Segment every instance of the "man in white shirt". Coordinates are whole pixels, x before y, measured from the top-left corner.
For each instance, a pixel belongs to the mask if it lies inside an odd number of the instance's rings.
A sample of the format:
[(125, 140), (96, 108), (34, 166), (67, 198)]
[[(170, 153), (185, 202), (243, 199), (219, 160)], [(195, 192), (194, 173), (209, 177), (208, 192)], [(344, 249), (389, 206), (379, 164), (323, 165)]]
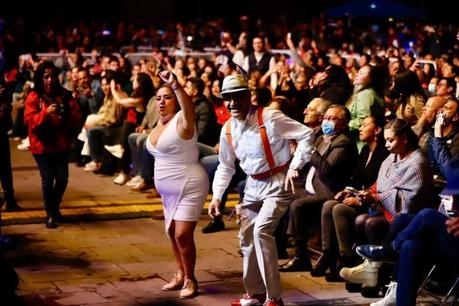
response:
[[(298, 177), (298, 172), (310, 158), (313, 139), (313, 134), (311, 129), (286, 116), (281, 111), (259, 108), (251, 106), (251, 94), (246, 81), (241, 75), (230, 75), (224, 79), (221, 94), (227, 103), (232, 117), (223, 126), (220, 138), (219, 164), (213, 183), (213, 198), (209, 208), (209, 215), (213, 218), (220, 215), (219, 204), (222, 196), (235, 172), (235, 162), (238, 158), (241, 169), (248, 175), (244, 195), (241, 212), (241, 221), (240, 242), (243, 255), (243, 277), (246, 293), (243, 297), (232, 301), (232, 306), (246, 306), (264, 302), (268, 306), (282, 305), (280, 277), (277, 265), (277, 253), (274, 232), (282, 215), (286, 212), (292, 197), (294, 179)], [(288, 140), (296, 140), (297, 148), (292, 158)]]

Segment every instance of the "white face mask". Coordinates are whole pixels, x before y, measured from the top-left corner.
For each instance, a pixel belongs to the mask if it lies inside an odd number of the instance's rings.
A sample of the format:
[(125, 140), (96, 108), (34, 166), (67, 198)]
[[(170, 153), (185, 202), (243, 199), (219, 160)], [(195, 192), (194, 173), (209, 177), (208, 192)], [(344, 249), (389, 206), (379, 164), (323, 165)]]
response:
[(428, 91), (431, 95), (435, 95), (436, 93), (436, 85), (432, 83), (429, 83), (428, 86)]

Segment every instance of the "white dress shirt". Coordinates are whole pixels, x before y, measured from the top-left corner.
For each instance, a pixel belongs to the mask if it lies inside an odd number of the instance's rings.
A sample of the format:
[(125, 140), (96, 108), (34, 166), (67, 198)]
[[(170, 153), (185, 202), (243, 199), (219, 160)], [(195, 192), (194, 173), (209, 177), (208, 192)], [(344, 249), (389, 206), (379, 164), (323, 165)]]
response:
[[(230, 118), (231, 125), (232, 145), (228, 142), (226, 131), (226, 124), (222, 129), (220, 139), (219, 165), (215, 174), (213, 184), (213, 197), (220, 200), (224, 192), (227, 188), (235, 171), (235, 163), (236, 157), (240, 161), (239, 165), (244, 172), (249, 175), (253, 175), (263, 173), (270, 170), (265, 153), (261, 136), (259, 131), (256, 108), (252, 108), (244, 121)], [(312, 130), (304, 125), (294, 120), (277, 110), (264, 109), (263, 114), (263, 121), (272, 151), (275, 167), (283, 165), (289, 161), (291, 157), (291, 153), (288, 140), (296, 140), (298, 145), (290, 165), (291, 169), (299, 170), (309, 161), (314, 138)]]

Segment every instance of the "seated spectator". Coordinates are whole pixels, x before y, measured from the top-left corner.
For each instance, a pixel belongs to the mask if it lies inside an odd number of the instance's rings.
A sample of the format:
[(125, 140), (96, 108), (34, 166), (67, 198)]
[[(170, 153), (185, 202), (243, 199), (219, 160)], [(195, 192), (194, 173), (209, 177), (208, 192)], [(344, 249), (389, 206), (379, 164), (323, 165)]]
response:
[(390, 90), (389, 97), (394, 101), (394, 110), (396, 117), (407, 121), (410, 125), (414, 125), (421, 116), (423, 107), (425, 106), (426, 95), (415, 73), (409, 69), (401, 72), (396, 73)]
[(332, 199), (335, 193), (344, 188), (351, 174), (357, 158), (357, 149), (355, 145), (349, 138), (346, 133), (348, 126), (350, 115), (348, 109), (341, 105), (331, 105), (326, 111), (321, 125), (323, 134), (316, 139), (307, 174), (305, 187), (306, 191), (306, 195), (291, 202), (290, 207), (289, 220), (287, 234), (294, 238), (296, 242), (295, 247), (295, 257), (280, 267), (280, 271), (284, 272), (297, 271), (310, 271), (312, 267), (307, 249), (307, 244), (309, 237), (308, 228), (315, 216), (318, 217), (323, 203), (327, 200)]
[[(121, 124), (123, 116), (123, 110), (122, 106), (114, 101), (111, 91), (110, 86), (111, 81), (114, 80), (118, 85), (118, 80), (115, 73), (112, 71), (108, 71), (101, 79), (101, 88), (104, 95), (103, 100), (103, 104), (100, 108), (97, 114), (92, 114), (87, 117), (85, 124), (78, 138), (79, 139), (84, 142), (81, 154), (91, 156), (92, 161), (86, 164), (84, 170), (90, 172), (100, 169), (103, 155), (103, 146), (108, 138), (113, 138), (110, 128), (116, 127)], [(128, 97), (125, 93), (119, 90), (119, 95), (122, 97)], [(97, 133), (100, 137), (93, 138)], [(91, 146), (90, 139), (94, 139)], [(91, 138), (88, 134), (94, 135)]]
[(418, 137), (419, 141), (418, 142), (422, 152), (427, 153), (428, 140), (429, 140), (431, 134), (431, 130), (435, 122), (437, 116), (437, 112), (442, 108), (446, 101), (443, 97), (439, 96), (431, 96), (427, 101), (423, 109), (422, 114), (418, 121), (412, 128)]
[[(394, 119), (385, 125), (384, 136), (386, 143), (386, 147), (391, 154), (385, 159), (380, 168), (376, 182), (372, 187), (356, 194), (362, 204), (371, 204), (377, 213), (359, 215), (356, 220), (356, 232), (365, 233), (368, 242), (372, 244), (380, 244), (390, 225), (400, 214), (407, 213), (414, 214), (423, 208), (435, 202), (435, 195), (433, 191), (433, 179), (427, 160), (419, 149), (417, 139), (408, 122), (401, 119)], [(366, 287), (376, 287), (378, 279), (377, 270), (379, 266), (370, 264), (366, 261), (357, 267), (340, 269), (340, 277), (351, 283), (359, 283)], [(363, 274), (367, 266), (372, 273)]]
[(447, 184), (441, 195), (443, 207), (440, 212), (429, 208), (424, 209), (415, 215), (404, 214), (399, 217), (400, 222), (394, 223), (391, 230), (397, 233), (391, 242), (382, 246), (364, 245), (358, 247), (358, 252), (368, 260), (375, 263), (382, 261), (398, 262), (397, 268), (396, 282), (391, 283), (385, 297), (380, 301), (371, 304), (371, 306), (384, 305), (415, 306), (418, 288), (421, 283), (422, 272), (434, 264), (456, 265), (459, 253), (459, 159), (455, 158), (444, 167), (447, 180)]
[[(352, 266), (352, 246), (355, 241), (354, 230), (354, 223), (357, 215), (368, 212), (369, 207), (362, 204), (355, 193), (348, 189), (344, 189), (335, 195), (335, 199), (325, 202), (322, 208), (321, 224), (322, 230), (322, 248), (323, 254), (319, 259), (316, 266), (311, 272), (312, 276), (326, 276), (327, 281), (335, 281), (339, 279), (338, 273), (342, 267), (348, 266)], [(383, 117), (369, 116), (363, 120), (360, 130), (359, 137), (365, 144), (358, 158), (357, 165), (354, 170), (349, 185), (355, 189), (365, 188), (365, 186), (372, 186), (377, 178), (380, 167), (383, 162), (389, 154), (384, 144), (383, 130), (384, 128), (384, 121)], [(330, 274), (325, 274), (330, 268)]]
[(159, 119), (159, 114), (156, 108), (156, 102), (155, 97), (152, 97), (149, 102), (146, 109), (146, 114), (143, 119), (141, 124), (135, 129), (135, 132), (130, 134), (128, 138), (128, 141), (131, 153), (132, 161), (132, 173), (133, 178), (126, 183), (127, 187), (131, 187), (131, 191), (140, 192), (150, 189), (154, 187), (153, 173), (154, 167), (154, 158), (146, 149), (145, 142), (150, 132), (156, 125)]
[(374, 115), (381, 118), (384, 114), (385, 105), (383, 100), (384, 82), (385, 75), (381, 69), (376, 67), (367, 65), (359, 69), (358, 73), (354, 82), (355, 87), (354, 92), (349, 101), (347, 106), (351, 114), (351, 119), (349, 123), (349, 129), (357, 143), (359, 150), (360, 151), (364, 144), (358, 137), (358, 132), (363, 120), (370, 115)]
[(429, 160), (432, 168), (440, 174), (444, 176), (445, 172), (444, 167), (451, 158), (459, 155), (459, 104), (457, 100), (450, 98), (445, 104), (435, 122), (434, 131), (434, 135), (429, 138), (428, 151)]

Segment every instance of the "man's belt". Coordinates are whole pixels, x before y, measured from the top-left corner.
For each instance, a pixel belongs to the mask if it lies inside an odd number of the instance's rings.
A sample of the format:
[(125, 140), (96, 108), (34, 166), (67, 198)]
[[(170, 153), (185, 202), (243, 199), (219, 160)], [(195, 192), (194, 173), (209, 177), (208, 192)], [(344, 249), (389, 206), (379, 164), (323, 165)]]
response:
[(258, 180), (263, 180), (268, 178), (278, 173), (282, 172), (288, 168), (290, 163), (290, 161), (283, 165), (279, 166), (262, 173), (251, 175), (252, 178)]

